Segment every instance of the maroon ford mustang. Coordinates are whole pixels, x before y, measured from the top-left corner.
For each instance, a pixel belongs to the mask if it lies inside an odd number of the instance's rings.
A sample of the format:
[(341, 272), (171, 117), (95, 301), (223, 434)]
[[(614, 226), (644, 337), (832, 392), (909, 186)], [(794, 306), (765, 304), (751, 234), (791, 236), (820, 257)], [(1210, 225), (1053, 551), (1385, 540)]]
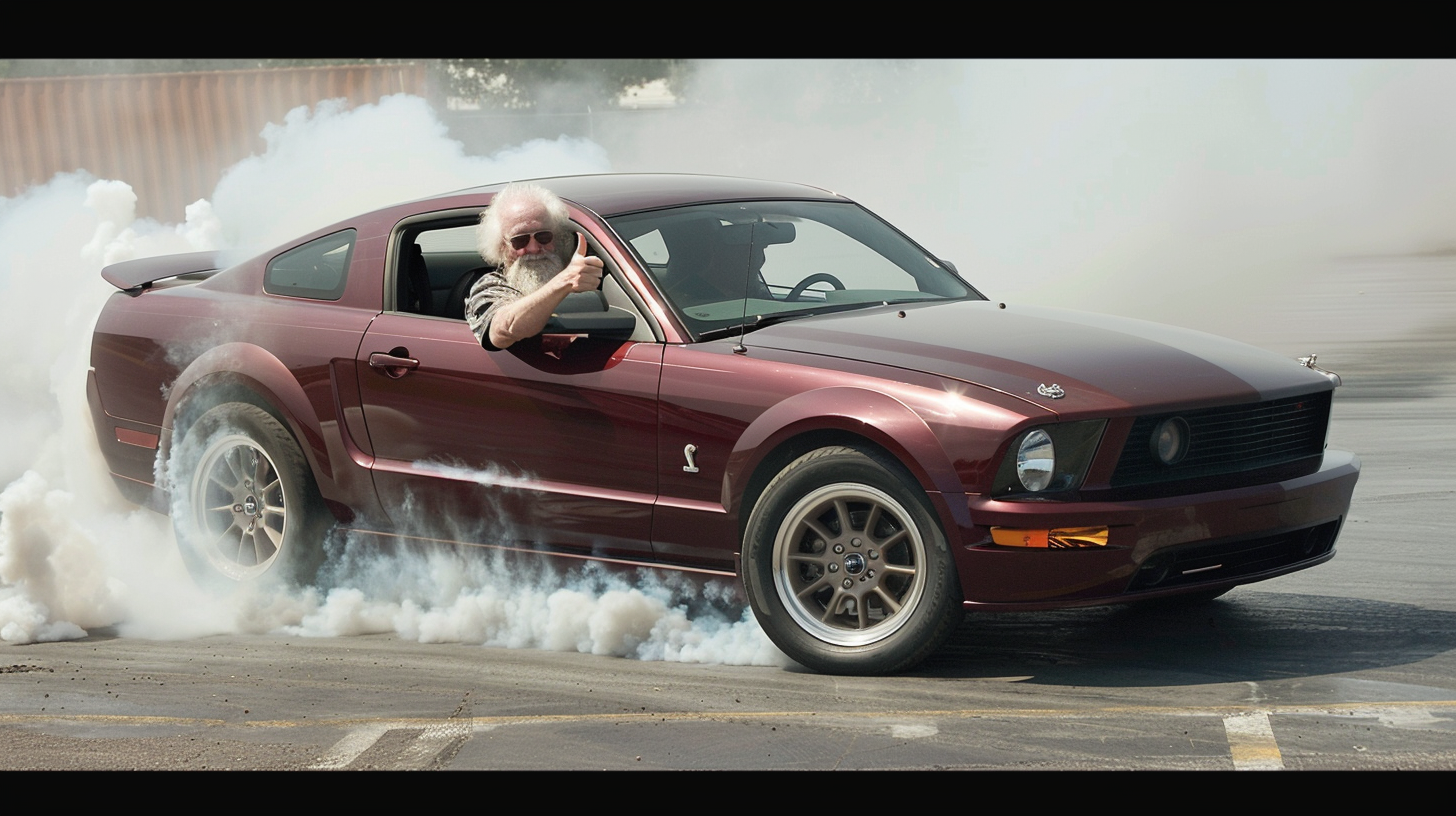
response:
[(474, 226), (499, 186), (466, 190), (362, 214), (220, 271), (208, 252), (127, 262), (102, 270), (116, 287), (96, 326), (88, 391), (99, 442), (116, 481), (131, 498), (173, 514), (186, 561), (201, 578), (308, 580), (323, 558), (322, 539), (333, 526), (397, 538), (446, 541), (740, 577), (763, 629), (791, 658), (823, 672), (866, 673), (904, 670), (941, 645), (966, 610), (1031, 610), (1181, 596), (1197, 599), (1328, 561), (1359, 474), (1357, 458), (1325, 447), (1335, 376), (1314, 366), (1196, 332), (1132, 320), (988, 301), (953, 269), (851, 200), (795, 184), (700, 176), (606, 175), (547, 179), (606, 268), (602, 291), (570, 296), (542, 336), (498, 352), (484, 351), (462, 318), (465, 293), (486, 270), (474, 248)]

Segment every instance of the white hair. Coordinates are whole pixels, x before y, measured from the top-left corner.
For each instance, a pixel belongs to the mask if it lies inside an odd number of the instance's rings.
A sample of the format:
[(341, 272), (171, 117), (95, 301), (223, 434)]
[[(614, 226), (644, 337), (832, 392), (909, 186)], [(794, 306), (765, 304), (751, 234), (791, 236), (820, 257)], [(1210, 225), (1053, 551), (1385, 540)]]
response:
[(568, 208), (556, 194), (532, 182), (512, 182), (494, 197), (490, 207), (482, 214), (476, 237), (477, 249), (486, 262), (499, 267), (505, 265), (510, 257), (506, 250), (507, 236), (503, 235), (502, 221), (506, 214), (526, 208), (539, 209), (546, 214), (550, 229), (557, 235), (556, 248), (567, 259), (575, 249), (575, 242), (562, 240), (561, 234), (570, 222)]

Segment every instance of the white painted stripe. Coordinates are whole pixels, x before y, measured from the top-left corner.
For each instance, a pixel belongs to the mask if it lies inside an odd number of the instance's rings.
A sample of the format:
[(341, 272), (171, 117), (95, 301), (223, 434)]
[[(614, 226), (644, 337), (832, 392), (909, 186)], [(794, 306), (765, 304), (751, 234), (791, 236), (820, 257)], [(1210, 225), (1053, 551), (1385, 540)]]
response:
[(397, 769), (421, 769), (426, 767), (455, 739), (471, 736), (472, 730), (469, 721), (459, 722), (452, 722), (446, 724), (429, 726), (422, 729), (418, 736), (401, 752)]
[(1235, 770), (1284, 770), (1284, 764), (1266, 712), (1224, 716), (1223, 720)]
[(890, 732), (893, 737), (901, 739), (919, 739), (937, 735), (940, 731), (934, 724), (895, 724), (890, 727)]
[(346, 767), (391, 729), (391, 725), (387, 723), (371, 723), (352, 730), (330, 748), (319, 761), (308, 767), (314, 770), (336, 770)]

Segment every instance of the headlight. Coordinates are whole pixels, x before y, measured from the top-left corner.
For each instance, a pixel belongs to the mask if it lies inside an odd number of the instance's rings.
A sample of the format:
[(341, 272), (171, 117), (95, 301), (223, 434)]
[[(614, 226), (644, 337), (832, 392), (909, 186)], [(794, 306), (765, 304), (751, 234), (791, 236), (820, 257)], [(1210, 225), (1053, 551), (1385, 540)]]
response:
[(1033, 492), (1040, 492), (1048, 487), (1055, 471), (1055, 448), (1051, 437), (1044, 430), (1038, 429), (1026, 434), (1019, 447), (1016, 459), (1017, 476), (1024, 489)]
[(1190, 434), (1189, 424), (1180, 417), (1171, 417), (1162, 421), (1155, 427), (1150, 439), (1150, 449), (1155, 460), (1166, 466), (1171, 466), (1182, 460), (1188, 449)]
[(1106, 425), (1105, 420), (1089, 420), (1042, 425), (1025, 431), (1012, 441), (993, 481), (991, 495), (998, 497), (1029, 493), (1046, 493), (1077, 489), (1081, 484), (1096, 451)]

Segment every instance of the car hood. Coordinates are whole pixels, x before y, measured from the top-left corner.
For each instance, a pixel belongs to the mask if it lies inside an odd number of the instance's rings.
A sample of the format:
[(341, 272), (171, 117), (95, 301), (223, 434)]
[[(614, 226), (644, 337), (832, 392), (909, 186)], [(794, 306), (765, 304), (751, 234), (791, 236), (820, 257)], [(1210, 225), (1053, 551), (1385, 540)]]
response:
[(1143, 411), (1263, 401), (1333, 388), (1330, 379), (1288, 358), (1238, 342), (1200, 332), (1133, 319), (1050, 308), (973, 301), (909, 304), (806, 318), (763, 328), (744, 336), (745, 345), (869, 362), (934, 374), (1013, 395), (1060, 414)]

